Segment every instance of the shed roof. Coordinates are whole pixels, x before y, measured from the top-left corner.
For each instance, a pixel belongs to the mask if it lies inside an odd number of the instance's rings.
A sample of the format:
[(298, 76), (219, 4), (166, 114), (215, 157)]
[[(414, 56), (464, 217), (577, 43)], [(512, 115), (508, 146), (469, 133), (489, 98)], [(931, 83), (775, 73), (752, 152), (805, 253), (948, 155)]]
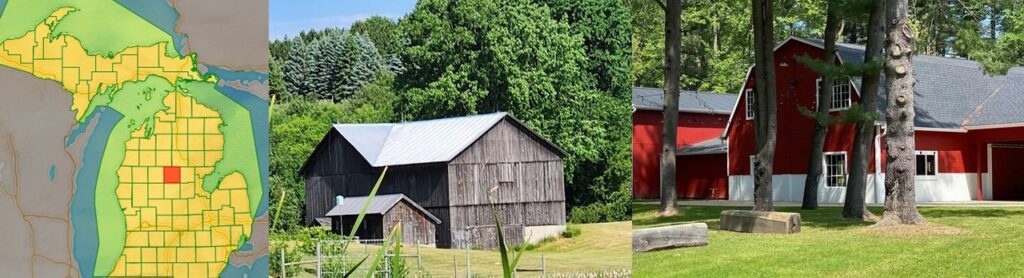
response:
[[(1024, 122), (1024, 83), (1024, 68), (1019, 67), (1011, 69), (1008, 75), (987, 75), (979, 62), (971, 60), (918, 54), (912, 58), (913, 74), (918, 81), (915, 87), (915, 127), (958, 129), (969, 126)], [(863, 64), (864, 46), (855, 44), (837, 43), (837, 50), (844, 63)], [(880, 86), (880, 100), (877, 108), (880, 112), (885, 110), (885, 99), (884, 76)], [(793, 38), (817, 47), (823, 47), (823, 41), (815, 39), (807, 39)], [(856, 86), (860, 89), (860, 78), (854, 78)]]
[[(436, 223), (440, 223), (440, 220), (403, 194), (387, 194), (385, 195), (378, 195), (373, 198), (368, 207), (365, 214), (383, 214), (387, 212), (400, 202), (404, 201), (417, 210), (421, 212)], [(359, 197), (348, 197), (344, 198), (342, 203), (337, 205), (325, 214), (327, 216), (344, 216), (359, 215), (369, 198), (368, 196), (361, 196)]]
[(677, 149), (676, 154), (678, 156), (712, 154), (724, 154), (728, 149), (728, 145), (727, 141), (720, 138), (713, 138), (708, 140), (680, 148)]
[[(684, 112), (714, 114), (730, 114), (732, 107), (738, 97), (736, 94), (731, 94), (708, 92), (702, 92), (681, 90), (679, 97), (679, 109)], [(663, 88), (632, 87), (632, 103), (634, 108), (643, 110), (662, 111), (664, 106), (664, 99)]]
[[(539, 141), (562, 158), (567, 154), (555, 145), (530, 129), (516, 118), (504, 112), (498, 113), (390, 124), (335, 124), (330, 132), (336, 132), (349, 142), (371, 166), (376, 167), (443, 162), (451, 161), (497, 124), (505, 119)], [(304, 172), (309, 160), (299, 171)]]

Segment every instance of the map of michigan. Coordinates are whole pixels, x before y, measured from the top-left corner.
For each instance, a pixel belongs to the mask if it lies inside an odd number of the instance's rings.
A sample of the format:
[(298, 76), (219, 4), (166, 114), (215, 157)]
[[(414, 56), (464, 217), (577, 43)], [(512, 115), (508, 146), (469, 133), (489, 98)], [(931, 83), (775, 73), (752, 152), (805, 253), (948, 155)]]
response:
[[(266, 199), (267, 119), (265, 58), (242, 65), (201, 63), (205, 51), (189, 52), (188, 36), (175, 29), (184, 14), (165, 1), (116, 1), (104, 0), (58, 1), (0, 0), (0, 65), (0, 77), (31, 85), (0, 88), (0, 99), (16, 105), (0, 105), (0, 161), (0, 208), (13, 207), (13, 213), (0, 213), (0, 233), (9, 230), (14, 249), (0, 250), (0, 266), (14, 276), (128, 277), (149, 276), (202, 277), (266, 275)], [(48, 99), (47, 106), (29, 112), (15, 104)], [(60, 209), (39, 200), (48, 195), (59, 196)], [(60, 152), (38, 152), (63, 142)], [(50, 184), (39, 184), (37, 173), (44, 173)], [(214, 61), (240, 61), (244, 54)], [(41, 136), (58, 138), (37, 141), (21, 139)], [(37, 127), (50, 124), (62, 127), (52, 131)], [(33, 119), (42, 108), (51, 113)], [(203, 22), (190, 22), (189, 26), (202, 26)], [(57, 83), (60, 95), (49, 85)]]

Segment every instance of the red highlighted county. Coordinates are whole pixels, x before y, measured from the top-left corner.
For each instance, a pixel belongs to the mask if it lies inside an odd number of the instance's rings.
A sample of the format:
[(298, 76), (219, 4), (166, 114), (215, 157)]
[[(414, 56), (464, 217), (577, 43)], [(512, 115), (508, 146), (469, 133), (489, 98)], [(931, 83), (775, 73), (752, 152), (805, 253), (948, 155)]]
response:
[(162, 168), (164, 173), (163, 178), (165, 184), (179, 184), (181, 180), (181, 168), (174, 166), (166, 166)]

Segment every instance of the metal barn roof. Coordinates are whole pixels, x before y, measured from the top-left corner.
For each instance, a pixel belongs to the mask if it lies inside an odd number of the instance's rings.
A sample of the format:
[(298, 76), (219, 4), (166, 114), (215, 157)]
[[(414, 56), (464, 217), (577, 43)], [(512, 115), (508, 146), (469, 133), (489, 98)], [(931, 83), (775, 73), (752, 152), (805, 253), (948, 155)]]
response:
[[(733, 94), (729, 94), (706, 92), (700, 92), (681, 90), (679, 98), (679, 110), (685, 112), (715, 114), (729, 114), (739, 95)], [(632, 99), (633, 107), (643, 110), (661, 111), (664, 106), (664, 97), (662, 88), (633, 87), (632, 92)]]
[[(507, 118), (514, 124), (529, 130), (526, 126), (503, 111), (498, 113), (393, 124), (338, 124), (333, 126), (333, 130), (337, 132), (349, 142), (371, 166), (377, 167), (442, 162), (451, 161), (499, 122)], [(563, 151), (545, 139), (535, 134), (531, 134), (562, 156), (566, 155)]]
[(713, 138), (708, 140), (676, 149), (676, 156), (694, 155), (715, 154), (725, 154), (728, 149), (728, 142), (720, 138)]
[[(424, 214), (429, 218), (436, 223), (440, 223), (440, 220), (403, 194), (388, 194), (384, 195), (378, 195), (373, 198), (368, 207), (365, 214), (383, 214), (387, 212), (398, 203), (404, 200), (413, 207)], [(345, 216), (358, 215), (366, 204), (367, 200), (369, 200), (368, 196), (362, 196), (358, 197), (345, 197), (342, 203), (337, 205), (325, 214), (327, 216)]]

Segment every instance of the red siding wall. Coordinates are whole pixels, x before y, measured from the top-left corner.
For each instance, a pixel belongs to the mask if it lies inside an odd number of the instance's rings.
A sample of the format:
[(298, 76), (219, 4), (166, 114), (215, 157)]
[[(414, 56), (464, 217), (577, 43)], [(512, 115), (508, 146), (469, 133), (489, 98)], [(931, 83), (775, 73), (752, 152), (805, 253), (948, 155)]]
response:
[(677, 164), (677, 190), (679, 198), (690, 199), (728, 199), (728, 178), (726, 172), (727, 159), (726, 154), (707, 154), (709, 155), (679, 156), (676, 158), (686, 162), (696, 162), (687, 164)]
[[(662, 122), (663, 115), (661, 111), (636, 110), (633, 114), (633, 192), (634, 198), (649, 199), (660, 197), (660, 171), (659, 167), (661, 146)], [(716, 115), (681, 112), (677, 132), (677, 146), (681, 147), (705, 141), (720, 136), (728, 119), (729, 115)], [(677, 165), (685, 169), (689, 165), (698, 165), (706, 162), (694, 163), (688, 163), (692, 159), (685, 156), (677, 157)], [(724, 170), (725, 165), (724, 159), (718, 167)], [(680, 198), (688, 198), (683, 194), (680, 190)], [(681, 178), (682, 174), (676, 177)]]
[[(817, 58), (821, 57), (821, 49), (795, 41), (791, 41), (778, 49), (775, 54), (778, 109), (778, 134), (774, 170), (774, 174), (802, 174), (806, 173), (814, 123), (812, 119), (800, 113), (799, 106), (813, 110), (815, 106), (818, 74), (796, 61), (794, 57), (805, 55)], [(749, 156), (755, 153), (754, 120), (746, 120), (746, 93), (741, 98), (728, 131), (729, 143), (729, 175), (749, 175)], [(852, 124), (830, 126), (824, 150), (828, 152), (836, 152), (845, 151), (850, 156), (854, 128)], [(749, 76), (744, 88), (753, 88), (753, 81)], [(859, 102), (859, 97), (855, 91), (850, 100), (854, 103)], [(833, 112), (832, 116), (838, 116), (840, 112)]]

